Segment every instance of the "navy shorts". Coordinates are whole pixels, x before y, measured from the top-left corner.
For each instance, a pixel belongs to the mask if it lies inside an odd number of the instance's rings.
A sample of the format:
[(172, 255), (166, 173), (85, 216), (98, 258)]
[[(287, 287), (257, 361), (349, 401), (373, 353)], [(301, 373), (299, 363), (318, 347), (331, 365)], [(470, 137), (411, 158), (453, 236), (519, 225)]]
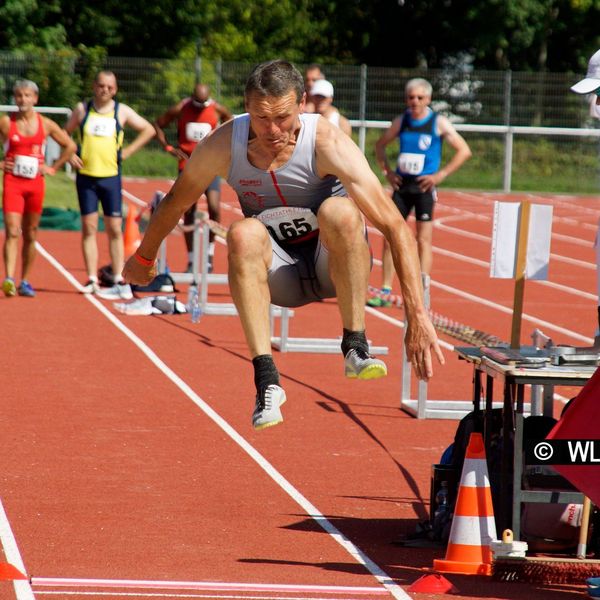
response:
[(108, 217), (122, 217), (121, 175), (109, 177), (93, 177), (77, 173), (76, 186), (81, 214), (83, 216), (98, 212), (98, 203), (101, 203), (104, 215)]

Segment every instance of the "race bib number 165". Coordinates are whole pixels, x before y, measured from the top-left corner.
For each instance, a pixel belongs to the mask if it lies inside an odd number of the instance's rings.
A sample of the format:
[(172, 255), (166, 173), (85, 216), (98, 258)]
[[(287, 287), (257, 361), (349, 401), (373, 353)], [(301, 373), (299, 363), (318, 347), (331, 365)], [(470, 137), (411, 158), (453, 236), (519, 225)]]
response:
[(265, 210), (256, 216), (267, 228), (274, 239), (280, 241), (288, 241), (301, 238), (318, 229), (318, 223), (316, 215), (309, 209), (297, 207), (278, 207)]

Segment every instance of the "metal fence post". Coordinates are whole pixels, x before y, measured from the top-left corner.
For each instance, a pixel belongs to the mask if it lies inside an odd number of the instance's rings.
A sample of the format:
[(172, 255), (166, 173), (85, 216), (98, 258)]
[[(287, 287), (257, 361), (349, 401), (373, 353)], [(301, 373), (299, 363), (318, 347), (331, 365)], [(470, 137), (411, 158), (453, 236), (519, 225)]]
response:
[(512, 170), (513, 150), (513, 132), (511, 127), (509, 127), (505, 135), (504, 169), (503, 190), (506, 194), (511, 191)]
[[(367, 64), (361, 64), (360, 71), (360, 93), (359, 116), (360, 121), (366, 121), (366, 109), (367, 87)], [(359, 146), (364, 155), (366, 143), (366, 127), (362, 124), (359, 129), (359, 134), (358, 138), (359, 142)]]
[(511, 191), (512, 175), (513, 140), (513, 134), (510, 128), (511, 124), (512, 98), (512, 70), (506, 70), (504, 80), (504, 123), (508, 128), (505, 137), (503, 185), (503, 190), (506, 194)]
[(201, 82), (202, 78), (202, 66), (201, 49), (202, 41), (199, 35), (196, 41), (195, 54), (195, 61), (194, 65), (195, 73), (195, 83), (197, 84)]
[(220, 56), (216, 61), (215, 67), (216, 77), (216, 82), (215, 86), (216, 96), (222, 102), (222, 95), (221, 97), (222, 89), (222, 78), (223, 62)]

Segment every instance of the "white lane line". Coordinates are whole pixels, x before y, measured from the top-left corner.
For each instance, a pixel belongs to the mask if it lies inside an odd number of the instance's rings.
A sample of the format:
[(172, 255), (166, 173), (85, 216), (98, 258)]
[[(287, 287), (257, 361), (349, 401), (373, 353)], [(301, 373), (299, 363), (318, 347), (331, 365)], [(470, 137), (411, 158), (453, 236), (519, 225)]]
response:
[(135, 580), (121, 579), (69, 578), (51, 578), (33, 577), (31, 581), (33, 586), (62, 587), (144, 589), (177, 590), (220, 591), (287, 593), (307, 593), (314, 594), (318, 593), (336, 595), (344, 594), (359, 595), (389, 595), (384, 587), (362, 586), (334, 586), (324, 585), (252, 583), (198, 581)]
[[(436, 227), (442, 230), (464, 237), (488, 243), (491, 243), (491, 237), (471, 232), (465, 230), (440, 223), (436, 223)], [(550, 257), (555, 260), (590, 270), (596, 270), (596, 264), (560, 255), (554, 253), (550, 253)]]
[[(0, 542), (7, 562), (16, 568), (25, 575), (26, 570), (6, 513), (0, 499)], [(13, 583), (17, 600), (35, 600), (35, 596), (28, 580), (15, 580)]]
[[(51, 591), (45, 590), (35, 592), (39, 595), (46, 595), (50, 596), (55, 595), (60, 597), (69, 596), (89, 596), (94, 598), (101, 597), (132, 598), (187, 598), (207, 600), (332, 600), (332, 597), (299, 596), (263, 595), (259, 596), (255, 595), (243, 595), (221, 594), (212, 593), (208, 594), (200, 593), (169, 593), (161, 592), (157, 593), (143, 592), (108, 592), (90, 591), (86, 592), (82, 591)], [(347, 597), (340, 600), (350, 600)]]
[[(261, 467), (293, 500), (360, 564), (364, 566), (375, 578), (395, 598), (403, 600), (411, 599), (392, 578), (329, 521), (326, 517), (242, 436), (210, 406), (184, 381), (157, 356), (154, 351), (129, 329), (92, 295), (85, 295), (86, 299), (96, 307), (100, 312), (141, 350), (163, 374), (167, 377)], [(37, 249), (76, 289), (80, 289), (80, 285), (74, 277), (51, 255), (37, 242)]]
[[(504, 313), (512, 315), (513, 309), (460, 290), (433, 280), (431, 280), (431, 286), (440, 288), (446, 291), (477, 303), (480, 303)], [(593, 345), (593, 339), (570, 330), (533, 316), (526, 313), (522, 313), (522, 318), (536, 325), (539, 325), (583, 342), (589, 345)]]
[[(551, 281), (536, 281), (537, 284), (559, 290), (565, 293), (596, 301), (598, 298), (597, 294), (591, 293)], [(432, 248), (433, 252), (442, 255), (455, 259), (462, 262), (473, 264), (486, 269), (489, 271), (489, 262), (474, 258), (434, 246)], [(377, 262), (381, 265), (381, 260)]]
[[(431, 279), (430, 283), (432, 287), (437, 287), (447, 292), (507, 314), (512, 314), (514, 310), (494, 302), (438, 282)], [(522, 313), (522, 318), (532, 323), (563, 334), (574, 339), (582, 341), (588, 345), (592, 345), (594, 340), (591, 338), (541, 319), (533, 316), (526, 313)], [(387, 315), (376, 309), (369, 307), (364, 307), (368, 312), (399, 327), (404, 327), (404, 323)], [(453, 349), (454, 345), (448, 348)]]
[[(526, 193), (522, 195), (527, 199), (539, 200), (545, 203), (575, 211), (579, 214), (586, 214), (596, 220), (600, 214), (600, 210), (577, 205), (574, 203), (582, 198), (578, 196), (570, 196), (570, 201), (564, 197), (553, 195), (548, 197), (529, 193)], [(490, 206), (490, 203), (497, 200), (504, 201), (518, 201), (514, 198), (507, 198), (503, 193), (486, 193), (479, 195), (463, 191), (453, 190), (454, 194), (471, 202), (475, 202), (481, 205)], [(581, 227), (597, 230), (596, 226), (584, 221), (584, 222), (574, 217), (557, 217)]]

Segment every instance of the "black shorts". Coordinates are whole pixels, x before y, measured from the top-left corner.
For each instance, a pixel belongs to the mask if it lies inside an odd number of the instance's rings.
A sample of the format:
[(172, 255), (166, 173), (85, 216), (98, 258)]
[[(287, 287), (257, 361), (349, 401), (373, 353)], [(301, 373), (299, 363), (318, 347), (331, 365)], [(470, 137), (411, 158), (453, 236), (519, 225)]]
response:
[(435, 188), (427, 192), (423, 192), (418, 189), (418, 184), (411, 181), (401, 186), (399, 190), (394, 191), (392, 198), (394, 202), (404, 218), (406, 219), (414, 207), (416, 221), (425, 222), (433, 220), (433, 214), (434, 204), (437, 199), (437, 194)]

